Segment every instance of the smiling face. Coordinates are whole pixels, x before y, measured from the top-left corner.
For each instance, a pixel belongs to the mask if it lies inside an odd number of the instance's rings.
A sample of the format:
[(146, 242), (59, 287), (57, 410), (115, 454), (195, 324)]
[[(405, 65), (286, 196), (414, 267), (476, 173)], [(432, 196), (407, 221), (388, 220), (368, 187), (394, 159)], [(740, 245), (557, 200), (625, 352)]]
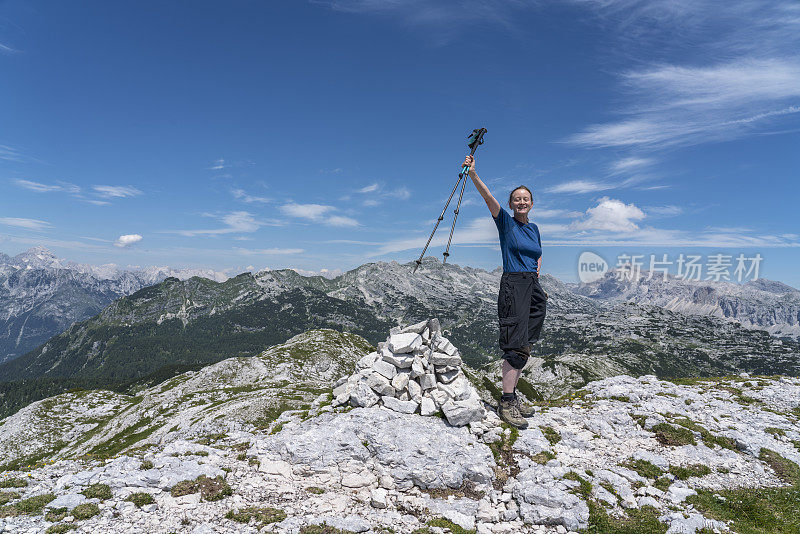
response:
[(530, 192), (526, 189), (522, 188), (518, 188), (511, 192), (509, 202), (509, 206), (514, 212), (514, 217), (525, 219), (527, 216), (532, 206), (532, 200)]

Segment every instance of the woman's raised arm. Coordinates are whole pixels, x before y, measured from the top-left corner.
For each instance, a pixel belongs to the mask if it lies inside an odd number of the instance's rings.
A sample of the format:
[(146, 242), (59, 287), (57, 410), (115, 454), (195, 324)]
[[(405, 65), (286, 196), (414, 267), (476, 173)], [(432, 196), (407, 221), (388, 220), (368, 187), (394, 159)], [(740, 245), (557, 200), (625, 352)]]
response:
[(496, 218), (500, 212), (501, 206), (491, 193), (486, 185), (484, 184), (475, 171), (475, 161), (473, 156), (467, 156), (463, 164), (464, 166), (469, 165), (468, 173), (475, 186), (485, 201), (493, 217)]

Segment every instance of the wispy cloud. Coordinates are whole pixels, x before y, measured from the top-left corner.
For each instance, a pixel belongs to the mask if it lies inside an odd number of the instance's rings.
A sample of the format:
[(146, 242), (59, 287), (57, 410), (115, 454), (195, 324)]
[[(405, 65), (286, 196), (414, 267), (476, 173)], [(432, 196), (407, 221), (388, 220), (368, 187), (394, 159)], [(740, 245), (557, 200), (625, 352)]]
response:
[(612, 189), (618, 186), (611, 183), (586, 180), (571, 180), (545, 189), (545, 193), (565, 193), (569, 194), (588, 193), (592, 193)]
[(0, 43), (0, 52), (10, 54), (18, 52), (19, 51), (9, 46), (2, 43)]
[(213, 236), (238, 233), (251, 233), (256, 231), (263, 226), (279, 226), (283, 224), (281, 221), (273, 220), (257, 220), (253, 214), (246, 211), (237, 211), (219, 215), (207, 215), (218, 219), (225, 225), (220, 228), (189, 230), (171, 230), (161, 232), (182, 235), (187, 237), (208, 236)]
[(226, 161), (222, 158), (218, 158), (220, 159), (215, 160), (209, 168), (209, 169), (214, 170), (222, 170), (226, 168)]
[(23, 161), (24, 157), (18, 150), (10, 146), (6, 145), (0, 145), (0, 160), (19, 162)]
[(143, 192), (132, 186), (122, 186), (100, 185), (93, 185), (92, 188), (99, 197), (106, 198), (123, 198), (137, 196), (142, 194)]
[(269, 256), (282, 255), (290, 255), (301, 254), (305, 252), (305, 249), (297, 248), (279, 248), (257, 249), (249, 249), (234, 247), (234, 249), (238, 254), (246, 256), (258, 256), (265, 255)]
[(655, 161), (653, 158), (633, 157), (627, 157), (616, 161), (610, 165), (610, 173), (614, 175), (629, 173), (633, 171), (637, 171), (645, 167), (652, 165)]
[(358, 193), (368, 193), (373, 192), (378, 190), (379, 186), (380, 185), (376, 182), (369, 185), (363, 187), (357, 190)]
[(331, 226), (346, 227), (354, 227), (359, 226), (358, 221), (349, 217), (333, 214), (338, 210), (334, 206), (315, 204), (301, 204), (290, 202), (281, 206), (280, 209), (283, 213), (291, 217), (309, 220)]
[(648, 214), (653, 214), (661, 216), (674, 216), (679, 215), (683, 212), (683, 208), (679, 206), (671, 205), (667, 205), (663, 206), (650, 206), (644, 208)]
[(246, 192), (242, 189), (232, 189), (231, 194), (237, 199), (242, 201), (246, 203), (267, 203), (271, 202), (271, 198), (256, 196), (250, 194)]
[(138, 234), (129, 234), (127, 235), (120, 235), (114, 244), (117, 247), (122, 248), (126, 248), (130, 247), (139, 242), (144, 238)]
[(52, 225), (46, 221), (24, 218), (2, 217), (4, 218), (0, 218), (0, 224), (13, 227), (22, 228), (30, 230), (43, 230), (52, 228)]

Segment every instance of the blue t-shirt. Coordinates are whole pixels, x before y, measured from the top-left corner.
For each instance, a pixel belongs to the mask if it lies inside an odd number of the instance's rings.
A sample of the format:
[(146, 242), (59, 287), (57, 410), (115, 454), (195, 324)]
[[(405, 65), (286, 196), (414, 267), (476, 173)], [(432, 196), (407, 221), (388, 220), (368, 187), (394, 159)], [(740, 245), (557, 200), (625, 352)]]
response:
[(498, 229), (503, 261), (503, 272), (538, 272), (538, 260), (542, 254), (540, 234), (537, 225), (531, 222), (524, 224), (517, 221), (502, 208), (494, 220)]

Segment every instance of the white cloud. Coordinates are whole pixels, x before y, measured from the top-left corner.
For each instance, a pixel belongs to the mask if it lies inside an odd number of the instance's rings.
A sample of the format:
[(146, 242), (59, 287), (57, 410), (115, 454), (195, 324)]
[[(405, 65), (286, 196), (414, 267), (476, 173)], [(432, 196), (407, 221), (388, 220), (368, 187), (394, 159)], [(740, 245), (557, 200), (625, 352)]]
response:
[(251, 195), (247, 193), (241, 189), (232, 189), (231, 192), (233, 196), (237, 199), (247, 203), (268, 203), (272, 200), (268, 199), (270, 198)]
[(587, 209), (585, 219), (573, 222), (569, 228), (576, 230), (597, 230), (615, 232), (631, 232), (639, 228), (634, 221), (646, 218), (644, 212), (633, 204), (626, 204), (621, 201), (607, 197), (602, 197), (597, 206)]
[(258, 220), (250, 213), (246, 211), (236, 211), (221, 215), (205, 214), (208, 216), (219, 219), (225, 226), (221, 228), (193, 230), (175, 230), (165, 231), (162, 233), (172, 233), (189, 237), (222, 235), (236, 233), (251, 233), (256, 231), (263, 226), (280, 226), (284, 222), (276, 220)]
[(570, 194), (579, 193), (588, 193), (601, 191), (615, 188), (617, 186), (609, 183), (586, 180), (573, 180), (549, 187), (544, 191), (547, 193), (566, 193)]
[(653, 164), (654, 160), (651, 158), (631, 157), (627, 157), (614, 162), (610, 167), (611, 174), (621, 174), (630, 172)]
[(212, 170), (221, 170), (226, 168), (226, 161), (222, 158), (218, 158), (220, 159), (215, 160), (211, 167), (209, 168)]
[(65, 182), (60, 182), (57, 184), (45, 184), (29, 180), (19, 179), (15, 179), (13, 183), (22, 188), (41, 193), (56, 192), (64, 192), (75, 195), (79, 194), (81, 190), (79, 186)]
[(376, 182), (361, 188), (356, 191), (359, 193), (367, 193), (377, 191), (380, 185)]
[[(245, 256), (272, 255), (288, 255), (301, 254), (305, 252), (305, 249), (295, 248), (280, 248), (258, 249), (246, 249), (237, 247), (233, 249), (238, 253)], [(248, 268), (252, 270), (252, 267)]]
[(92, 188), (96, 194), (103, 198), (121, 198), (137, 196), (142, 194), (142, 192), (133, 186), (122, 186), (100, 185), (94, 185)]
[(332, 226), (347, 227), (351, 227), (360, 226), (356, 220), (349, 217), (338, 215), (331, 214), (338, 210), (334, 207), (329, 205), (311, 204), (300, 204), (292, 202), (280, 206), (280, 210), (287, 215), (292, 217), (304, 219)]
[(756, 127), (766, 127), (782, 117), (800, 113), (800, 108), (792, 103), (800, 97), (800, 59), (792, 58), (750, 59), (743, 58), (704, 67), (689, 67), (665, 65), (623, 75), (625, 86), (631, 91), (632, 105), (625, 111), (626, 117), (614, 122), (589, 126), (582, 132), (569, 137), (568, 142), (584, 147), (635, 147), (656, 148), (674, 145), (687, 145), (734, 139), (748, 134)]
[(121, 248), (126, 248), (131, 246), (141, 241), (144, 238), (138, 234), (129, 234), (127, 235), (120, 235), (117, 239), (114, 245)]
[(45, 221), (33, 219), (23, 218), (4, 217), (0, 219), (0, 224), (31, 230), (44, 230), (52, 227), (52, 225)]

